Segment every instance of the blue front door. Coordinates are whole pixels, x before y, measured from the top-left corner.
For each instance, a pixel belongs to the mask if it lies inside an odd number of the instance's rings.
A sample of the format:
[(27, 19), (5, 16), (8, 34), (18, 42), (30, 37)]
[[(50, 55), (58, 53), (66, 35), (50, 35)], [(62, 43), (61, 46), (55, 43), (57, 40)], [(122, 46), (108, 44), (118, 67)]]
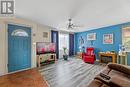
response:
[(16, 25), (8, 24), (8, 72), (11, 72), (24, 69), (31, 67), (31, 28), (29, 27), (25, 27)]

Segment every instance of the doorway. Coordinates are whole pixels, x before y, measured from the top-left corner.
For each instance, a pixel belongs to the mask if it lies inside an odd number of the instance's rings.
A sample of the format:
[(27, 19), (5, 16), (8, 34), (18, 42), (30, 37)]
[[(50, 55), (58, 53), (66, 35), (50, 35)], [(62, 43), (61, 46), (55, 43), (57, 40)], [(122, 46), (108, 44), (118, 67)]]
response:
[(20, 26), (18, 25), (8, 24), (8, 72), (12, 72), (28, 68), (32, 67), (31, 66), (31, 28), (29, 27)]

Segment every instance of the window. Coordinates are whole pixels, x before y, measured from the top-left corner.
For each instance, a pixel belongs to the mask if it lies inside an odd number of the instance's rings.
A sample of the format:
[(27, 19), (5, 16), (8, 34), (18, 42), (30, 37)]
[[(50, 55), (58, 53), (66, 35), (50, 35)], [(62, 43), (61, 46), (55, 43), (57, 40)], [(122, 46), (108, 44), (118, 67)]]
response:
[(28, 37), (28, 33), (25, 31), (21, 29), (16, 29), (18, 30), (14, 30), (11, 35), (14, 36), (19, 36)]
[(126, 52), (127, 51), (130, 51), (130, 27), (124, 27), (122, 30), (122, 43), (125, 47)]
[(65, 48), (69, 49), (69, 34), (61, 34), (63, 33), (59, 34), (59, 49), (62, 50), (63, 50), (63, 47), (67, 47)]
[(59, 58), (63, 58), (64, 52), (63, 47), (67, 48), (67, 50), (65, 51), (68, 56), (69, 52), (69, 34), (63, 33), (59, 33)]

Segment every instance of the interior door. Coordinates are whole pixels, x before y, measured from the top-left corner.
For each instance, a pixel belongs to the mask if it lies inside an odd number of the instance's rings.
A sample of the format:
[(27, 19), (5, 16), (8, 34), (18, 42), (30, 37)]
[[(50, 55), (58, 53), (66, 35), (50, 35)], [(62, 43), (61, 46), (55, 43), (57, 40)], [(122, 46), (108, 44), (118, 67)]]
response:
[(29, 27), (20, 26), (16, 25), (8, 24), (8, 72), (11, 72), (24, 69), (31, 67), (31, 28)]

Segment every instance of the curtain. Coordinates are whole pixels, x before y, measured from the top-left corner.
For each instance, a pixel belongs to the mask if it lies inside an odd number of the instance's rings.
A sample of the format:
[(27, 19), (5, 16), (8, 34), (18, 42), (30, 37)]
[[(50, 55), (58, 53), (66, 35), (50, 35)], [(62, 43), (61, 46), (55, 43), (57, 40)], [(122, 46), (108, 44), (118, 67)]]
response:
[(69, 34), (69, 56), (75, 55), (74, 54), (74, 34)]
[(58, 31), (51, 30), (51, 42), (56, 44), (56, 54), (58, 60), (59, 58), (59, 42), (58, 35)]

